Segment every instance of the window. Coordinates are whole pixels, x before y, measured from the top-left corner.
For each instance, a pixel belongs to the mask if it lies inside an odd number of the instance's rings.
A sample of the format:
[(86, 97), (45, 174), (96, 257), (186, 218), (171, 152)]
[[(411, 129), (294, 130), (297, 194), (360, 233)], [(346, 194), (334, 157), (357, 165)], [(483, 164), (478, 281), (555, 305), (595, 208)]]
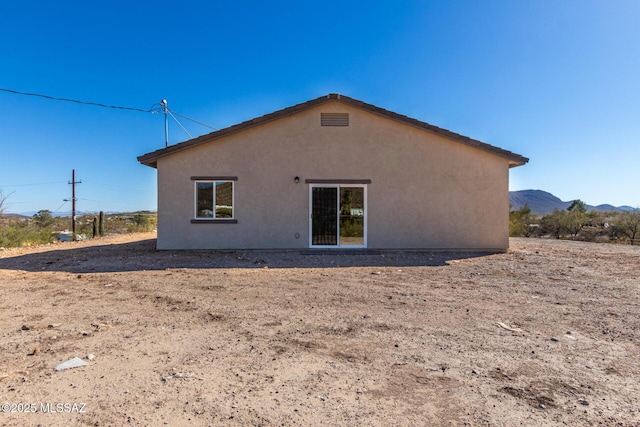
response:
[(233, 180), (199, 180), (195, 182), (195, 219), (234, 219), (233, 207), (234, 201), (233, 184)]

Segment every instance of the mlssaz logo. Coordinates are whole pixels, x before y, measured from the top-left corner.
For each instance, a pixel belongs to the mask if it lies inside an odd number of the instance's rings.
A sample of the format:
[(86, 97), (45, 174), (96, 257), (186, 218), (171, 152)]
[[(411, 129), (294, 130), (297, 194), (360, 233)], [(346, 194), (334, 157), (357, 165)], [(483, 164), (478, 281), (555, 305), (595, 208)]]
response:
[(57, 403), (40, 403), (40, 412), (45, 413), (86, 413), (86, 403), (63, 403), (59, 402)]

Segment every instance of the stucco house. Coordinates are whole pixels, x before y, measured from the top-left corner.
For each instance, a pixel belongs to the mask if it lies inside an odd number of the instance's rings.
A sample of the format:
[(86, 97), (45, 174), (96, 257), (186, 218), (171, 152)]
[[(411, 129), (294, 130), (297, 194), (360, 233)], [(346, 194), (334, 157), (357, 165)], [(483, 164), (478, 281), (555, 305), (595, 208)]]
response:
[(509, 169), (526, 163), (528, 158), (340, 94), (330, 94), (137, 157), (140, 163), (158, 169), (158, 249), (274, 249), (343, 248), (504, 250), (508, 249), (508, 189)]

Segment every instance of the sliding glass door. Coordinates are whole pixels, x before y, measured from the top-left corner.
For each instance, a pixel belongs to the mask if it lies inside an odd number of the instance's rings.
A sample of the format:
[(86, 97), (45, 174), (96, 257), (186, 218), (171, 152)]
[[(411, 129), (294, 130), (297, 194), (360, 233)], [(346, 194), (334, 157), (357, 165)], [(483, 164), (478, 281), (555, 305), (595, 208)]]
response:
[(366, 247), (366, 185), (335, 185), (315, 184), (310, 186), (310, 209), (311, 213), (310, 226), (310, 246), (315, 247), (343, 247), (362, 248)]

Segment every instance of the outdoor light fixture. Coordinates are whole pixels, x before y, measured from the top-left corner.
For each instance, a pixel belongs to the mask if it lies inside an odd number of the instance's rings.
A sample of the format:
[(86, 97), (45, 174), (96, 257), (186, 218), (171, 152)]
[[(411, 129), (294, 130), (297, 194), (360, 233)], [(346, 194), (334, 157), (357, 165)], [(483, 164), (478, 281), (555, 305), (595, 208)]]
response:
[(294, 179), (294, 181), (295, 183), (299, 183), (300, 179), (297, 175)]

